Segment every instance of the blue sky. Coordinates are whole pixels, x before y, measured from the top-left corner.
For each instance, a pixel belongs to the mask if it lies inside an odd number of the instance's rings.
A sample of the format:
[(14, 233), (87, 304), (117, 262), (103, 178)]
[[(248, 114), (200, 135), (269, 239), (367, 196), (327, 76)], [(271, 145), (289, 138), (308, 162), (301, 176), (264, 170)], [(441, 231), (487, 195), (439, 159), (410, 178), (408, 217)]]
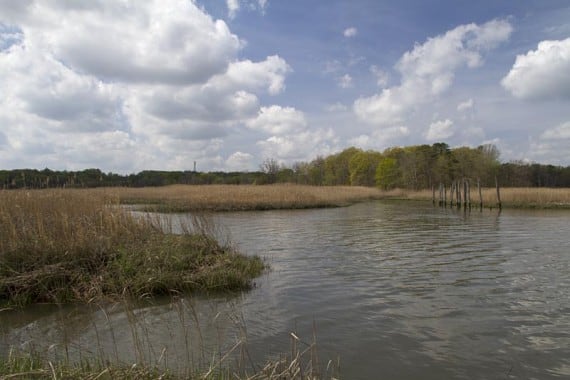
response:
[(350, 146), (379, 150), (389, 147), (444, 141), (453, 146), (496, 144), (502, 153), (501, 159), (570, 165), (570, 2), (550, 0), (471, 1), (453, 0), (350, 1), (272, 0), (174, 0), (69, 2), (63, 0), (41, 1), (30, 0), (18, 2), (0, 0), (0, 169), (29, 167), (63, 169), (98, 167), (106, 171), (131, 172), (147, 169), (177, 170), (191, 169), (195, 160), (200, 170), (256, 170), (264, 158), (274, 158), (285, 164), (331, 154)]

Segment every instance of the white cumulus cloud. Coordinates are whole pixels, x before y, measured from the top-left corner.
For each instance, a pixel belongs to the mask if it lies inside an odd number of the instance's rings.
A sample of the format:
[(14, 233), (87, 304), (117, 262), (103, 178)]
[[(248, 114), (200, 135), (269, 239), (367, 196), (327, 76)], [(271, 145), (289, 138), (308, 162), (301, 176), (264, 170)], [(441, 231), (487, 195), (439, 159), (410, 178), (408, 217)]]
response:
[(558, 126), (547, 130), (543, 132), (540, 136), (541, 140), (570, 140), (570, 121)]
[[(275, 54), (257, 62), (238, 58), (243, 44), (223, 20), (215, 20), (193, 1), (181, 0), (103, 0), (83, 2), (26, 0), (16, 2), (0, 1), (0, 119), (2, 127), (0, 160), (10, 166), (30, 165), (70, 168), (74, 165), (133, 171), (158, 165), (163, 169), (183, 168), (196, 159), (218, 168), (223, 166), (221, 137), (229, 135), (235, 126), (257, 117), (260, 110), (259, 96), (280, 94), (285, 88), (285, 77), (291, 69), (285, 60)], [(252, 1), (257, 9), (267, 7), (267, 1)], [(237, 11), (241, 3), (229, 1), (227, 6)]]
[(393, 125), (401, 123), (406, 115), (414, 109), (416, 105), (425, 103), (449, 89), (453, 82), (455, 73), (458, 69), (465, 66), (472, 68), (482, 65), (482, 53), (487, 50), (495, 48), (499, 43), (508, 39), (512, 31), (511, 25), (507, 21), (496, 20), (480, 25), (472, 24), (462, 25), (450, 30), (444, 34), (428, 39), (425, 43), (416, 45), (412, 50), (405, 53), (394, 67), (400, 72), (402, 78), (400, 85), (383, 89), (381, 93), (368, 97), (362, 97), (356, 100), (353, 107), (355, 113), (363, 121), (381, 126)]
[(432, 141), (444, 140), (449, 138), (453, 136), (455, 132), (453, 128), (453, 122), (449, 119), (441, 120), (431, 123), (427, 132), (425, 136), (427, 140)]
[(343, 33), (344, 36), (348, 38), (355, 37), (358, 33), (358, 32), (357, 28), (353, 27), (348, 27), (350, 28), (345, 29)]
[(239, 0), (226, 0), (226, 4), (228, 9), (228, 17), (231, 19), (235, 18), (236, 15), (240, 8), (240, 5)]
[(307, 125), (304, 114), (292, 107), (282, 107), (277, 105), (273, 105), (269, 107), (261, 107), (257, 117), (248, 121), (247, 126), (253, 129), (258, 130), (275, 135), (283, 135), (303, 130)]
[(370, 72), (375, 76), (377, 83), (378, 86), (382, 88), (386, 87), (388, 83), (389, 79), (389, 77), (388, 73), (383, 70), (379, 67), (373, 64), (370, 68)]
[(518, 55), (513, 66), (508, 74), (502, 79), (501, 83), (514, 97), (525, 99), (570, 99), (570, 37), (564, 40), (543, 41), (539, 43), (537, 49), (529, 52), (524, 55)]
[(458, 104), (457, 109), (458, 112), (463, 112), (467, 110), (472, 109), (474, 105), (474, 101), (471, 98), (467, 100)]
[(568, 157), (568, 148), (570, 145), (570, 121), (568, 121), (546, 130), (540, 135), (538, 140), (531, 140), (530, 145), (530, 149), (528, 154), (530, 159), (543, 163), (548, 163), (558, 165), (567, 165)]
[(254, 158), (252, 154), (239, 151), (232, 153), (225, 161), (225, 165), (229, 170), (238, 171), (246, 171), (251, 169), (254, 167), (253, 162)]
[(348, 74), (346, 74), (341, 77), (338, 78), (338, 86), (345, 89), (353, 86), (353, 78)]
[(288, 164), (298, 161), (308, 161), (319, 155), (329, 155), (338, 148), (338, 139), (332, 129), (317, 129), (315, 130), (305, 130), (299, 133), (277, 136), (272, 136), (264, 140), (258, 141), (257, 144), (261, 149), (264, 157), (269, 157), (274, 158), (281, 162)]
[(410, 129), (405, 126), (397, 126), (395, 127), (390, 127), (375, 131), (370, 134), (363, 134), (355, 137), (349, 140), (349, 145), (351, 145), (366, 149), (382, 150), (386, 148), (395, 141), (406, 137), (410, 135)]

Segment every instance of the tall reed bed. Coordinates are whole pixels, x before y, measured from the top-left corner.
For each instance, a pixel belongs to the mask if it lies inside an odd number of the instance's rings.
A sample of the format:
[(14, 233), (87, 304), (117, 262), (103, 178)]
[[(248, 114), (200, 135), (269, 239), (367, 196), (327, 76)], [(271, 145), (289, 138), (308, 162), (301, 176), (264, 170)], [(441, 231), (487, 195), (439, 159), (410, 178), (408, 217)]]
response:
[(250, 185), (211, 185), (201, 186), (179, 185), (151, 188), (117, 188), (99, 189), (100, 193), (109, 194), (119, 199), (121, 203), (147, 205), (146, 209), (165, 211), (186, 211), (201, 210), (220, 211), (243, 210), (292, 209), (343, 206), (354, 202), (380, 198), (381, 193), (378, 189), (365, 187), (335, 186), (308, 186), (287, 184), (258, 186)]
[(222, 246), (203, 228), (197, 230), (188, 225), (183, 234), (164, 233), (162, 226), (150, 217), (136, 217), (119, 206), (118, 199), (107, 193), (87, 190), (38, 190), (34, 191), (0, 191), (0, 299), (0, 303), (23, 305), (38, 302), (85, 302), (128, 295), (139, 297), (145, 295), (168, 294), (198, 290), (231, 290), (247, 288), (251, 279), (263, 273), (264, 264), (260, 258), (240, 255), (229, 246)]
[[(566, 208), (570, 209), (570, 189), (566, 188), (501, 188), (500, 191), (502, 206), (513, 208)], [(432, 200), (432, 190), (411, 191), (399, 189), (384, 193), (384, 197), (391, 198), (417, 200)], [(497, 193), (495, 188), (482, 188), (483, 207), (496, 207), (498, 202), (497, 197)], [(471, 187), (471, 202), (473, 206), (477, 206), (480, 201), (479, 195), (476, 187)], [(439, 195), (436, 190), (436, 201), (439, 201)], [(448, 202), (450, 201), (448, 188)]]

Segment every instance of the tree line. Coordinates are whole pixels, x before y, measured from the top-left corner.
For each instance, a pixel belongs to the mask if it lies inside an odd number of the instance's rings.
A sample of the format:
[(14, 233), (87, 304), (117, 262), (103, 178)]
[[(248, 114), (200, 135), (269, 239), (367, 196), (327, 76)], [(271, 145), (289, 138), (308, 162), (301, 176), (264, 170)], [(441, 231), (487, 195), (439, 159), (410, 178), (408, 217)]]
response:
[(432, 145), (421, 145), (389, 148), (381, 152), (350, 147), (338, 153), (324, 157), (320, 156), (309, 162), (298, 162), (290, 166), (281, 165), (277, 160), (269, 158), (263, 161), (258, 171), (248, 172), (145, 171), (126, 175), (105, 173), (98, 169), (88, 169), (80, 171), (62, 171), (25, 169), (17, 170), (0, 170), (0, 188), (8, 189), (23, 188), (95, 187), (125, 186), (129, 187), (162, 186), (176, 184), (257, 184), (290, 183), (317, 185), (377, 186), (383, 189), (401, 188), (419, 190), (465, 178), (481, 181), (482, 186), (494, 186), (496, 177), (503, 187), (570, 187), (570, 166), (566, 167), (516, 161), (505, 163), (499, 161), (500, 152), (493, 144), (482, 145), (475, 148), (467, 147), (450, 148), (446, 143), (436, 143)]
[(46, 168), (42, 170), (28, 169), (6, 170), (0, 170), (0, 189), (11, 189), (28, 188), (32, 189), (53, 188), (81, 188), (104, 187), (115, 187), (120, 186), (129, 187), (163, 186), (177, 184), (206, 185), (211, 184), (251, 184), (261, 182), (266, 175), (262, 172), (205, 172), (183, 171), (160, 171), (148, 170), (133, 174), (123, 175), (110, 172), (105, 173), (98, 169), (89, 169), (78, 171), (55, 171)]

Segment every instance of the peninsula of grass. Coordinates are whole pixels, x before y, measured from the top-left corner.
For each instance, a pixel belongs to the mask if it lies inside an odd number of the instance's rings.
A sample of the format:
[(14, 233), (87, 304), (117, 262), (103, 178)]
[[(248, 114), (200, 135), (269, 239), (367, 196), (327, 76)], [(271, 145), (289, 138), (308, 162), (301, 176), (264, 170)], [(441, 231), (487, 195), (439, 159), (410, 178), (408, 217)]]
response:
[[(384, 191), (377, 188), (354, 186), (315, 186), (284, 184), (258, 186), (254, 185), (176, 185), (161, 187), (92, 189), (93, 192), (117, 198), (121, 204), (136, 205), (137, 209), (145, 211), (172, 212), (215, 211), (233, 211), (341, 207), (368, 200), (399, 200), (432, 201), (432, 191), (399, 189)], [(501, 188), (502, 208), (570, 209), (570, 188)], [(496, 208), (498, 204), (495, 188), (482, 188), (483, 207)], [(480, 201), (477, 189), (471, 188), (471, 204), (476, 207)]]
[(382, 192), (375, 188), (355, 186), (315, 186), (284, 184), (274, 185), (175, 185), (162, 187), (128, 188), (118, 188), (96, 189), (100, 192), (116, 197), (123, 204), (139, 205), (139, 209), (147, 211), (174, 212), (188, 212), (200, 210), (213, 211), (235, 211), (258, 210), (319, 208), (346, 206), (358, 202), (381, 198)]
[(247, 289), (253, 279), (263, 272), (265, 265), (259, 257), (250, 257), (239, 254), (231, 247), (222, 245), (207, 231), (187, 226), (181, 234), (170, 233), (149, 217), (136, 217), (118, 205), (117, 201), (91, 190), (58, 190), (14, 191), (0, 191), (0, 300), (0, 305), (21, 306), (33, 303), (61, 303), (103, 301), (126, 296), (133, 297), (186, 293), (194, 291), (217, 292)]

